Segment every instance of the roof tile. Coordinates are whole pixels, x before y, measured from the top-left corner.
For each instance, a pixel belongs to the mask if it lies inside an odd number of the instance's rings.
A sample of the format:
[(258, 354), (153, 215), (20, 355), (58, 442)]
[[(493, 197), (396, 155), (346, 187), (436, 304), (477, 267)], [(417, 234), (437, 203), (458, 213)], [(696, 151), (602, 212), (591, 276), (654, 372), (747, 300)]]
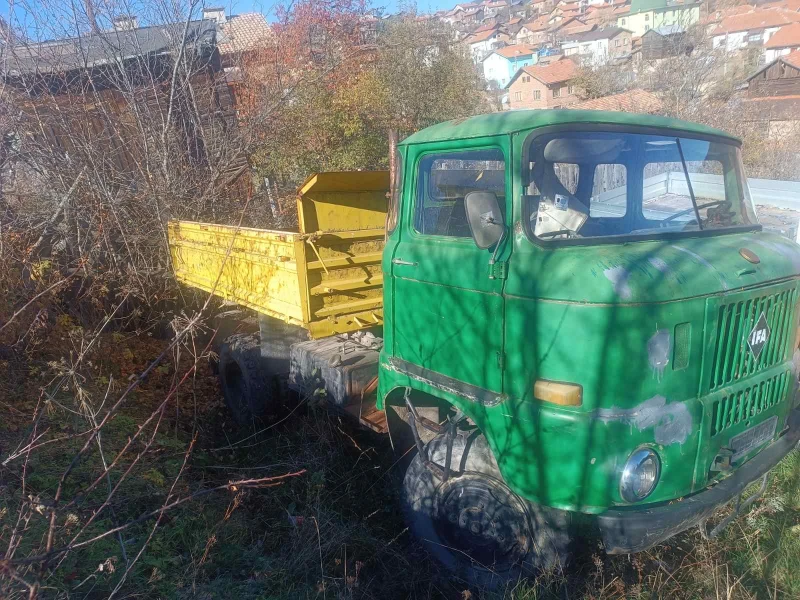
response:
[(545, 66), (539, 66), (537, 65), (524, 67), (520, 70), (532, 76), (546, 85), (567, 81), (571, 79), (575, 76), (576, 70), (575, 64), (572, 60), (566, 59), (562, 59)]
[(783, 61), (792, 66), (800, 70), (800, 50), (795, 50), (787, 55), (781, 57)]
[(629, 91), (600, 98), (585, 101), (572, 106), (571, 108), (583, 110), (595, 110), (616, 111), (640, 113), (655, 113), (660, 111), (662, 107), (661, 101), (653, 94), (647, 91), (640, 89), (634, 89)]
[(749, 12), (734, 15), (723, 18), (717, 27), (711, 33), (715, 36), (779, 26), (788, 24), (794, 22), (800, 21), (800, 13), (790, 11), (775, 9), (755, 9)]
[(782, 26), (769, 40), (765, 45), (765, 48), (785, 48), (797, 46), (800, 46), (800, 22)]
[(536, 51), (532, 46), (525, 44), (515, 44), (496, 49), (495, 52), (501, 56), (509, 59), (521, 56), (529, 56), (535, 53)]
[(273, 38), (273, 32), (262, 13), (246, 13), (230, 18), (219, 27), (222, 34), (219, 46), (220, 54), (225, 54), (250, 50), (256, 47), (267, 45)]
[(488, 39), (497, 34), (497, 31), (492, 29), (478, 32), (473, 34), (466, 38), (465, 42), (468, 44), (472, 44), (482, 42)]

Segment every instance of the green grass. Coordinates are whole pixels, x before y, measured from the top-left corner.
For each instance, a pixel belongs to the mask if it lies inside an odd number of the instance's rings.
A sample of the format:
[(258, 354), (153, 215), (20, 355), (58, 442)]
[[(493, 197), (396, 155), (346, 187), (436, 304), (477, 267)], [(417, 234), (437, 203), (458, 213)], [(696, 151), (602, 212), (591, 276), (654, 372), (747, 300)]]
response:
[[(426, 598), (535, 600), (544, 599), (800, 599), (800, 454), (794, 452), (776, 469), (767, 494), (717, 540), (707, 543), (694, 529), (650, 551), (632, 556), (608, 557), (592, 544), (582, 543), (566, 572), (548, 574), (492, 592), (472, 589), (445, 573), (410, 536), (398, 510), (397, 489), (402, 473), (387, 442), (322, 410), (302, 411), (270, 431), (246, 440), (229, 422), (212, 373), (203, 366), (191, 389), (180, 396), (181, 410), (171, 404), (154, 442), (126, 481), (108, 511), (86, 532), (88, 537), (159, 507), (180, 469), (188, 443), (196, 432), (198, 442), (175, 492), (182, 495), (238, 479), (273, 476), (305, 469), (307, 473), (275, 487), (215, 493), (170, 512), (162, 521), (118, 598), (189, 599), (240, 598), (244, 599), (299, 598), (362, 599)], [(41, 596), (49, 598), (106, 598), (126, 567), (119, 539), (113, 536), (73, 553), (48, 576)], [(172, 377), (165, 371), (149, 381), (102, 434), (107, 459), (123, 446), (167, 390)], [(27, 480), (29, 494), (51, 498), (66, 463), (82, 442), (76, 440), (42, 449), (32, 455)], [(19, 481), (20, 461), (0, 471), (0, 552), (4, 551), (22, 499)], [(104, 499), (108, 488), (103, 483), (68, 514), (60, 512), (56, 546), (68, 541)], [(99, 454), (93, 450), (69, 479), (66, 497), (72, 497), (102, 469)], [(45, 516), (33, 512), (16, 557), (38, 552), (46, 526)], [(0, 420), (0, 446), (4, 454), (27, 435), (26, 420), (19, 416)], [(53, 432), (74, 432), (86, 427), (79, 416), (54, 408), (44, 420)], [(130, 528), (121, 537), (128, 559), (135, 556), (155, 524), (150, 520)], [(14, 402), (22, 414), (35, 406), (37, 380)], [(138, 440), (123, 464), (123, 470), (145, 446)], [(7, 591), (8, 597), (23, 597), (21, 591)], [(111, 481), (116, 483), (122, 471), (116, 469)]]

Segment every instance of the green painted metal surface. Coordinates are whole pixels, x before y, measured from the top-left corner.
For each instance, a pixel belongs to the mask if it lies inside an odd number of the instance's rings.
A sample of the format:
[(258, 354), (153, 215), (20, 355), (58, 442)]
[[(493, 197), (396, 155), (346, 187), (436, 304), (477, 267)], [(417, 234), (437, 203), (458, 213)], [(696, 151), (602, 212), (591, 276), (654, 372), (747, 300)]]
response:
[[(619, 493), (620, 471), (631, 452), (644, 444), (657, 450), (662, 462), (662, 474), (656, 489), (642, 504), (666, 502), (700, 490), (721, 474), (711, 469), (715, 457), (733, 436), (776, 415), (780, 432), (793, 400), (797, 375), (792, 366), (797, 315), (800, 246), (778, 236), (756, 231), (571, 246), (540, 245), (528, 239), (520, 226), (522, 140), (535, 128), (567, 123), (574, 132), (582, 123), (623, 124), (662, 128), (667, 133), (729, 136), (699, 125), (620, 113), (592, 113), (577, 111), (532, 111), (475, 117), (461, 122), (438, 125), (411, 136), (400, 148), (405, 169), (399, 225), (388, 238), (384, 258), (385, 347), (381, 357), (379, 404), (400, 403), (405, 386), (463, 409), (485, 434), (508, 484), (519, 494), (548, 506), (594, 514), (624, 504)], [(479, 250), (470, 239), (420, 235), (413, 228), (417, 164), (427, 153), (477, 148), (502, 148), (506, 162), (506, 193), (502, 201), (510, 234), (500, 246), (497, 257), (506, 277), (489, 277), (489, 251)], [(731, 322), (765, 311), (773, 331), (766, 354), (755, 363), (743, 355), (747, 331)], [(537, 378), (574, 383), (583, 387), (582, 406), (557, 406), (532, 397)], [(741, 247), (756, 252), (761, 262), (753, 266), (741, 256)], [(737, 466), (759, 451), (757, 447), (737, 460)], [(674, 340), (679, 330), (681, 345), (679, 361)], [(479, 400), (474, 390), (487, 392)]]
[(665, 117), (618, 112), (575, 110), (514, 110), (487, 114), (444, 122), (424, 129), (403, 140), (400, 145), (425, 144), (439, 142), (467, 140), (473, 138), (499, 136), (555, 125), (564, 125), (599, 124), (665, 128), (670, 130), (673, 135), (677, 131), (696, 134), (720, 136), (732, 140), (738, 140), (726, 132), (699, 124)]

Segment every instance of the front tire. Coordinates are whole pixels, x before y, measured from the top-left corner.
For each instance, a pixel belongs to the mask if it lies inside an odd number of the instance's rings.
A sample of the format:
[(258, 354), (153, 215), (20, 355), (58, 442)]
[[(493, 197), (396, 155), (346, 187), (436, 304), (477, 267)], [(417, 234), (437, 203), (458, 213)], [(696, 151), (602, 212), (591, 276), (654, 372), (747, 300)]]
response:
[[(536, 572), (560, 568), (567, 561), (569, 540), (566, 523), (518, 496), (505, 483), (484, 437), (477, 431), (469, 435), (460, 433), (454, 438), (450, 478), (445, 483), (427, 467), (418, 454), (410, 464), (403, 481), (403, 502), (405, 515), (411, 530), (423, 543), (428, 551), (450, 570), (471, 584), (493, 588)], [(429, 459), (441, 467), (446, 463), (446, 435), (439, 435), (426, 446)]]

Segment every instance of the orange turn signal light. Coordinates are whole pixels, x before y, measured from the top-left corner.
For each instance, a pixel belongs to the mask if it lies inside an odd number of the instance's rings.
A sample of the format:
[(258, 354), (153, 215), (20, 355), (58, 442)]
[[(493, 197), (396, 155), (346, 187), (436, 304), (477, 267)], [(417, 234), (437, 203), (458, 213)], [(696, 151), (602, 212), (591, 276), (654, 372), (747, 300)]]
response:
[(576, 384), (546, 380), (541, 379), (534, 382), (534, 397), (539, 400), (555, 404), (561, 406), (580, 406), (582, 403), (582, 386)]

